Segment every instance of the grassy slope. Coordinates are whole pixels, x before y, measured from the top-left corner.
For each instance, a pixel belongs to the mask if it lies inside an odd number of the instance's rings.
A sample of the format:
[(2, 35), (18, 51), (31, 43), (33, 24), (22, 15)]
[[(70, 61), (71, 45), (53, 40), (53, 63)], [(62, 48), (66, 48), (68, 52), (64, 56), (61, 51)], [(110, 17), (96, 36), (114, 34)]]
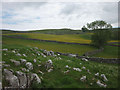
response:
[(98, 57), (111, 58), (118, 58), (118, 47), (110, 46), (105, 46), (105, 47), (104, 51), (99, 53), (93, 56)]
[[(13, 59), (18, 60), (22, 58), (26, 59), (27, 61), (32, 62), (34, 66), (34, 69), (31, 71), (30, 72), (36, 73), (40, 76), (38, 77), (43, 77), (42, 84), (40, 85), (34, 84), (33, 87), (46, 88), (81, 88), (99, 88), (99, 86), (95, 84), (98, 79), (101, 80), (103, 84), (104, 83), (108, 85), (107, 86), (109, 89), (110, 87), (115, 88), (118, 86), (118, 66), (113, 64), (103, 64), (89, 61), (89, 62), (82, 61), (79, 59), (74, 58), (70, 58), (66, 56), (58, 56), (62, 58), (61, 60), (60, 60), (54, 57), (48, 56), (45, 58), (41, 56), (37, 56), (35, 53), (37, 52), (35, 50), (31, 50), (29, 47), (16, 45), (16, 47), (3, 44), (3, 48), (8, 48), (9, 50), (9, 52), (5, 51), (3, 51), (3, 61), (7, 61), (5, 62), (9, 64), (12, 66), (7, 69), (13, 69), (15, 71), (20, 71), (22, 67), (25, 67), (25, 65), (22, 65), (17, 67), (12, 63), (8, 60)], [(45, 70), (44, 65), (43, 67), (44, 63), (49, 59), (51, 59), (53, 62), (54, 69), (53, 71), (49, 73)], [(107, 82), (102, 81), (103, 80), (99, 77), (95, 77), (94, 74), (96, 73), (99, 72), (101, 74), (105, 74), (109, 81)], [(88, 74), (86, 70), (82, 70), (82, 72), (78, 72), (71, 69), (74, 67), (76, 67), (82, 69), (83, 66), (90, 70), (91, 74)], [(21, 54), (26, 54), (27, 56), (28, 57), (20, 56), (16, 56), (15, 53), (14, 53), (10, 51), (14, 50), (14, 49)], [(62, 72), (68, 70), (68, 69), (64, 67), (67, 65), (68, 65), (71, 67), (70, 72), (71, 73), (65, 74)], [(81, 82), (80, 79), (83, 75), (86, 75), (87, 77), (87, 82)], [(40, 70), (45, 73), (44, 74), (43, 76), (39, 73), (37, 72)], [(34, 59), (37, 59), (37, 63), (33, 63), (33, 58)], [(39, 64), (43, 65), (42, 66), (40, 67), (36, 66)], [(3, 80), (3, 87), (6, 83), (5, 80), (4, 82)], [(93, 84), (91, 87), (90, 83), (94, 83)], [(92, 78), (95, 78), (95, 80), (92, 80)], [(33, 52), (35, 55), (35, 56), (32, 54)], [(5, 54), (7, 54), (7, 58), (6, 56)], [(81, 65), (78, 63), (82, 63)], [(41, 62), (41, 63), (39, 62), (40, 60)], [(71, 61), (66, 61), (69, 60)], [(38, 51), (40, 51), (39, 49)]]
[(38, 47), (43, 49), (56, 51), (59, 52), (68, 53), (72, 53), (82, 55), (86, 52), (89, 51), (95, 50), (96, 48), (90, 46), (80, 45), (67, 44), (63, 44), (50, 42), (44, 42), (29, 40), (25, 40), (19, 39), (7, 38), (3, 37), (3, 46), (5, 44), (9, 45), (13, 45), (14, 46), (19, 45), (33, 47)]

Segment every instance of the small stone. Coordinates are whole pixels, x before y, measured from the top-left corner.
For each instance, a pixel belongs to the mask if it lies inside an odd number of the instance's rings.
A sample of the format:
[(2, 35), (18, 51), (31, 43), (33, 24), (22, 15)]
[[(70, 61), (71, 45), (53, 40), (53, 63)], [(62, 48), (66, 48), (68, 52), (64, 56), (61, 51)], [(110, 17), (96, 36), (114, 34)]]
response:
[(100, 80), (99, 80), (96, 82), (98, 86), (99, 85), (101, 87), (102, 87), (106, 88), (107, 86), (107, 85), (100, 82)]
[(83, 82), (86, 81), (86, 76), (83, 76), (79, 79)]
[(104, 74), (101, 74), (101, 78), (102, 77), (104, 81), (108, 81), (108, 80)]
[(54, 71), (53, 70), (53, 69), (49, 69), (48, 72)]
[(78, 68), (73, 68), (73, 70), (81, 72), (82, 70)]
[(11, 59), (9, 60), (17, 66), (19, 66), (20, 65), (20, 61), (16, 61), (16, 60)]
[(36, 59), (32, 60), (35, 62), (33, 63), (36, 63)]
[(83, 66), (82, 69), (86, 69), (87, 68)]
[(95, 76), (99, 76), (99, 73), (96, 73)]

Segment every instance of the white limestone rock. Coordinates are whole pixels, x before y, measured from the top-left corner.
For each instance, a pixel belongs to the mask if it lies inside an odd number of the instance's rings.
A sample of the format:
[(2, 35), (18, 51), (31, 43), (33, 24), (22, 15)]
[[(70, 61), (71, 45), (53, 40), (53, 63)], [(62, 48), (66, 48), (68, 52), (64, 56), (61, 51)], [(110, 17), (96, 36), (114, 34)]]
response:
[(31, 62), (27, 62), (26, 65), (26, 67), (30, 70), (34, 69), (33, 68), (33, 64)]
[(106, 88), (107, 86), (107, 85), (100, 82), (100, 80), (99, 80), (96, 82), (98, 86), (99, 85), (101, 87), (102, 87)]
[(79, 79), (83, 82), (87, 81), (86, 80), (86, 76), (83, 76)]
[(73, 68), (73, 70), (81, 72), (82, 70), (79, 68)]
[(104, 74), (101, 74), (101, 78), (102, 77), (104, 81), (108, 81), (108, 80)]

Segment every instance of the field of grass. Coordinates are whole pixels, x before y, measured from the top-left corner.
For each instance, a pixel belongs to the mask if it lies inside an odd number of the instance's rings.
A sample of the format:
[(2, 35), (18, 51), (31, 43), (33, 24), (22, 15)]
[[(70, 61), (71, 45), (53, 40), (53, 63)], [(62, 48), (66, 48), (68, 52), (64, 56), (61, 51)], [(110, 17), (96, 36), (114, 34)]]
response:
[(10, 46), (14, 46), (18, 45), (30, 47), (37, 47), (43, 49), (49, 50), (53, 50), (55, 52), (70, 53), (82, 55), (86, 52), (95, 50), (97, 49), (91, 46), (83, 45), (66, 44), (63, 44), (51, 42), (45, 42), (39, 41), (29, 40), (19, 39), (9, 38), (3, 37), (3, 46), (6, 45)]
[[(9, 34), (2, 34), (5, 35), (10, 35), (17, 36), (21, 36), (34, 39), (50, 40), (58, 41), (65, 42), (79, 43), (90, 43), (91, 41), (92, 40), (88, 40), (91, 38), (89, 38), (90, 36), (89, 32), (87, 35), (87, 33), (83, 35), (84, 34), (78, 34), (70, 35), (72, 34), (60, 35), (56, 35), (48, 34), (34, 33), (11, 33)], [(85, 39), (86, 37), (87, 39)]]
[(92, 56), (98, 57), (111, 58), (118, 58), (119, 55), (118, 54), (119, 47), (109, 46), (105, 46), (104, 51), (101, 52), (95, 55)]
[[(34, 83), (32, 86), (32, 87), (37, 88), (99, 88), (101, 87), (96, 84), (97, 80), (99, 80), (103, 83), (107, 85), (107, 88), (117, 88), (118, 86), (118, 68), (117, 64), (106, 64), (98, 63), (90, 61), (86, 62), (87, 61), (83, 61), (80, 59), (72, 58), (65, 56), (61, 56), (54, 57), (50, 56), (44, 57), (40, 55), (39, 57), (36, 53), (37, 52), (43, 52), (39, 49), (36, 49), (31, 46), (32, 47), (22, 46), (18, 45), (20, 44), (19, 41), (20, 43), (19, 39), (17, 43), (11, 41), (11, 43), (11, 44), (15, 43), (17, 45), (9, 45), (10, 43), (10, 42), (8, 42), (9, 44), (7, 45), (5, 45), (6, 42), (4, 42), (3, 47), (8, 49), (8, 51), (3, 51), (2, 56), (3, 54), (3, 61), (4, 61), (11, 66), (9, 67), (5, 67), (2, 69), (6, 68), (7, 69), (11, 69), (15, 72), (16, 71), (21, 71), (21, 68), (26, 68), (26, 66), (24, 64), (16, 67), (13, 63), (10, 62), (10, 59), (13, 59), (18, 61), (22, 58), (23, 59), (25, 59), (30, 62), (33, 63), (33, 70), (30, 70), (29, 73), (36, 73), (38, 76), (43, 78), (41, 84)], [(53, 63), (53, 67), (54, 67), (53, 71), (49, 72), (48, 73), (44, 66), (46, 61), (50, 59), (51, 59)], [(99, 72), (101, 74), (105, 74), (106, 78), (107, 76), (108, 81), (103, 81), (103, 80), (100, 76), (96, 77), (95, 74)], [(86, 76), (87, 78), (85, 82), (80, 81), (80, 79), (82, 76)], [(73, 70), (74, 66), (75, 68), (79, 68), (83, 71), (80, 72)], [(16, 56), (17, 53), (23, 54), (26, 54), (27, 57), (21, 56)], [(3, 86), (7, 85), (3, 78)], [(43, 72), (45, 74), (43, 75), (38, 72), (39, 70)], [(35, 64), (33, 61), (33, 59), (36, 59), (37, 61)], [(69, 69), (65, 67), (67, 65), (72, 68)], [(70, 72), (65, 74), (64, 71), (66, 71), (69, 70)], [(88, 68), (91, 73), (90, 75), (88, 72), (87, 72)], [(15, 53), (13, 53), (12, 50), (14, 50), (17, 52)], [(87, 68), (86, 69), (82, 69), (83, 66)], [(31, 45), (30, 43), (26, 41), (27, 43)], [(38, 67), (38, 65), (41, 65), (41, 67)], [(20, 42), (23, 43), (23, 41)], [(92, 85), (89, 84), (92, 83)], [(61, 59), (58, 58), (60, 57)], [(26, 73), (28, 72), (23, 72)], [(15, 41), (14, 39), (13, 41)], [(34, 44), (36, 44), (35, 42)]]
[[(60, 35), (48, 34), (34, 33), (9, 33), (5, 34), (2, 35), (6, 35), (17, 36), (22, 36), (23, 37), (35, 39), (48, 40), (59, 41), (63, 42), (78, 43), (83, 43), (87, 44), (91, 43), (91, 35), (94, 33), (90, 33), (76, 34), (68, 34)], [(120, 42), (117, 40), (111, 40), (108, 42)]]

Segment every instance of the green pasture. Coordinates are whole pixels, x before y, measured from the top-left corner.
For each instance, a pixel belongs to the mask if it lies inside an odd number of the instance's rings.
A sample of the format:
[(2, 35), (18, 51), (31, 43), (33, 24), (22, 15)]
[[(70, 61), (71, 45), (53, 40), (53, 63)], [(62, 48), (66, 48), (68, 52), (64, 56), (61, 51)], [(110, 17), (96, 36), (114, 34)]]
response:
[[(78, 43), (83, 43), (87, 44), (91, 43), (91, 35), (94, 33), (90, 33), (76, 34), (68, 34), (60, 35), (48, 34), (34, 33), (6, 33), (8, 34), (3, 34), (3, 35), (18, 36), (29, 38), (35, 39), (48, 40), (58, 41), (63, 42)], [(117, 40), (111, 40), (108, 42), (120, 42)]]
[(119, 55), (118, 54), (119, 47), (111, 46), (105, 46), (104, 51), (101, 52), (95, 55), (92, 56), (97, 57), (110, 58), (118, 58)]
[(5, 45), (14, 46), (12, 47), (16, 46), (14, 47), (18, 46), (22, 46), (33, 47), (37, 47), (41, 49), (52, 50), (55, 52), (70, 53), (82, 55), (86, 52), (94, 50), (95, 50), (97, 49), (91, 46), (83, 45), (66, 44), (62, 44), (53, 42), (45, 42), (41, 41), (29, 40), (20, 39), (10, 38), (3, 37), (2, 44), (3, 42), (3, 47)]

